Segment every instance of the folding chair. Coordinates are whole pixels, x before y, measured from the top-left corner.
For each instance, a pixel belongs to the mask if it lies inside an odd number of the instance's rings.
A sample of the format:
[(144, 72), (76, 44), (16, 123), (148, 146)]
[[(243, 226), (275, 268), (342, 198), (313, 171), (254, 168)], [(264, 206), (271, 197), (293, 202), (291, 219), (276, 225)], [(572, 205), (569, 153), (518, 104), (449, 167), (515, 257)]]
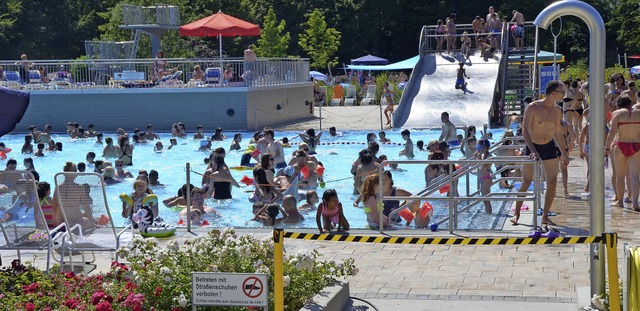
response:
[(339, 85), (335, 85), (333, 89), (333, 96), (331, 102), (331, 106), (333, 106), (338, 105), (338, 106), (342, 105), (343, 101), (344, 94), (344, 90), (343, 86)]
[(65, 224), (54, 226), (52, 217), (54, 209), (50, 206), (46, 206), (47, 211), (45, 215), (38, 199), (37, 188), (33, 175), (27, 171), (0, 171), (0, 195), (0, 228), (3, 238), (0, 242), (0, 250), (16, 250), (19, 261), (21, 258), (21, 251), (34, 250), (46, 250), (47, 255), (46, 264), (46, 271), (50, 269), (50, 261), (54, 248), (61, 244), (57, 242), (63, 237), (61, 230)]
[(367, 88), (366, 96), (362, 99), (360, 105), (368, 105), (375, 104), (376, 90), (376, 85), (374, 84), (370, 85), (368, 85)]
[[(85, 272), (86, 263), (95, 262), (95, 252), (115, 252), (122, 245), (128, 244), (132, 238), (129, 225), (119, 232), (116, 231), (107, 202), (105, 189), (101, 175), (94, 173), (74, 173), (66, 172), (56, 174), (54, 178), (56, 187), (54, 195), (54, 199), (62, 213), (67, 230), (65, 234), (65, 241), (62, 245), (62, 254), (69, 252), (70, 263), (72, 271), (74, 266), (73, 260), (74, 254), (82, 255), (82, 271)], [(84, 252), (91, 252), (91, 261), (87, 261)], [(64, 255), (61, 263), (64, 268)], [(116, 252), (115, 260), (117, 263), (118, 257)]]
[(356, 86), (354, 85), (349, 85), (347, 88), (347, 92), (344, 101), (345, 106), (353, 106), (356, 99)]

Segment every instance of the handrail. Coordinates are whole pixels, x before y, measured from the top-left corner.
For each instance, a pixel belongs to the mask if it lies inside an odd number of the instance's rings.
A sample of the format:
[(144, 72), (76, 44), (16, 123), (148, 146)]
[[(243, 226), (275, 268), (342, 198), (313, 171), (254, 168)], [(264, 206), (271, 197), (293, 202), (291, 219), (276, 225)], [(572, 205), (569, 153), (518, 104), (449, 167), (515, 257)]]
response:
[[(462, 164), (469, 167), (488, 163), (486, 162), (512, 164), (516, 163), (525, 164), (534, 164), (538, 161), (524, 157), (493, 157), (487, 160), (432, 160), (418, 161), (396, 160), (383, 161), (378, 168), (379, 187), (378, 202), (382, 202), (386, 200), (419, 200), (427, 199), (432, 200), (445, 200), (449, 202), (449, 220), (456, 215), (453, 210), (454, 206), (457, 208), (456, 201), (477, 200), (479, 198), (474, 198), (454, 196), (455, 190), (450, 190), (447, 198), (427, 197), (423, 194), (411, 196), (386, 196), (382, 195), (382, 177), (385, 166), (389, 164), (437, 164), (448, 165), (451, 172), (454, 164)], [(539, 207), (540, 195), (540, 169), (539, 165), (534, 165), (534, 192), (510, 192), (503, 197), (494, 195), (483, 197), (484, 198), (489, 197), (493, 200), (498, 201), (520, 201), (528, 199), (533, 199), (536, 210)], [(379, 207), (379, 228), (381, 233), (384, 233), (383, 213), (383, 209)], [(449, 184), (465, 175), (461, 173), (458, 174), (450, 173), (448, 176)], [(453, 224), (450, 220), (449, 225), (449, 232), (453, 234)], [(534, 212), (533, 219), (533, 225), (536, 226), (537, 218)], [(401, 209), (397, 209), (398, 213)]]

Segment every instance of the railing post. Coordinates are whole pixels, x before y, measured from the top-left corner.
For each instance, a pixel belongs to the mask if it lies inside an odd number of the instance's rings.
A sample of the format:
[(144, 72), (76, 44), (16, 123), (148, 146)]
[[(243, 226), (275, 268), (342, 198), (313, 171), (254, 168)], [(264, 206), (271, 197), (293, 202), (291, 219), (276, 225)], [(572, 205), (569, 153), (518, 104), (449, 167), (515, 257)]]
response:
[(454, 213), (453, 206), (453, 187), (452, 182), (453, 180), (452, 175), (451, 164), (449, 164), (449, 190), (447, 196), (448, 194), (449, 208), (449, 233), (453, 235), (454, 217), (455, 217), (456, 228), (457, 226), (457, 213)]
[(274, 229), (273, 235), (274, 241), (274, 273), (273, 277), (274, 283), (274, 307), (275, 311), (284, 311), (284, 297), (283, 274), (283, 236), (284, 232), (283, 229)]
[(618, 271), (617, 244), (617, 233), (602, 233), (602, 239), (605, 249), (606, 247), (607, 258), (606, 258), (608, 269), (609, 291), (609, 295), (610, 311), (621, 311), (620, 300), (620, 293)]

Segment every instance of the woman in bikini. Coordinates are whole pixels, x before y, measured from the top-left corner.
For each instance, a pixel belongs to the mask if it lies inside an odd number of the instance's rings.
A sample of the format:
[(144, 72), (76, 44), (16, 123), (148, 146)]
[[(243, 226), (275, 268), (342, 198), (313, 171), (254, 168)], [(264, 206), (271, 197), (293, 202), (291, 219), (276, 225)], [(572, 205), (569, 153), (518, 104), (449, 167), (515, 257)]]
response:
[[(632, 100), (627, 96), (621, 96), (618, 100), (618, 105), (619, 109), (613, 112), (612, 117), (610, 130), (606, 140), (605, 155), (609, 156), (611, 147), (613, 147), (613, 155), (616, 165), (614, 169), (616, 174), (616, 200), (611, 204), (615, 206), (623, 207), (623, 201), (625, 185), (625, 177), (630, 174), (630, 192), (632, 199), (633, 209), (640, 212), (640, 206), (638, 205), (640, 168), (640, 129), (640, 110), (636, 109), (632, 109)], [(611, 145), (616, 139), (615, 144)]]

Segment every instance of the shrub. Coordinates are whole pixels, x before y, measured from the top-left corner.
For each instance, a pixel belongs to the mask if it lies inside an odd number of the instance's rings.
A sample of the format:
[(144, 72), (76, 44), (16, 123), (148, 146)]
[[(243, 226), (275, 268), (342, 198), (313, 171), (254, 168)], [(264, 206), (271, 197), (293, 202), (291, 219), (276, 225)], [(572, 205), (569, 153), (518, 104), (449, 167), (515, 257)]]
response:
[[(191, 310), (191, 272), (266, 273), (269, 277), (269, 282), (273, 284), (273, 238), (257, 239), (252, 236), (237, 236), (232, 228), (215, 232), (186, 241), (182, 246), (174, 239), (165, 246), (160, 246), (155, 239), (134, 239), (132, 244), (117, 251), (131, 264), (127, 266), (113, 262), (110, 272), (94, 276), (77, 276), (72, 273), (64, 273), (47, 275), (40, 271), (14, 261), (13, 266), (0, 271), (0, 299), (9, 310), (67, 310), (75, 309), (96, 310)], [(303, 251), (284, 256), (285, 310), (298, 310), (311, 298), (323, 288), (341, 278), (357, 273), (352, 258), (341, 262), (319, 260), (320, 254), (316, 251)], [(247, 310), (243, 307), (200, 307), (199, 310)], [(273, 309), (273, 285), (270, 285), (269, 309)]]

